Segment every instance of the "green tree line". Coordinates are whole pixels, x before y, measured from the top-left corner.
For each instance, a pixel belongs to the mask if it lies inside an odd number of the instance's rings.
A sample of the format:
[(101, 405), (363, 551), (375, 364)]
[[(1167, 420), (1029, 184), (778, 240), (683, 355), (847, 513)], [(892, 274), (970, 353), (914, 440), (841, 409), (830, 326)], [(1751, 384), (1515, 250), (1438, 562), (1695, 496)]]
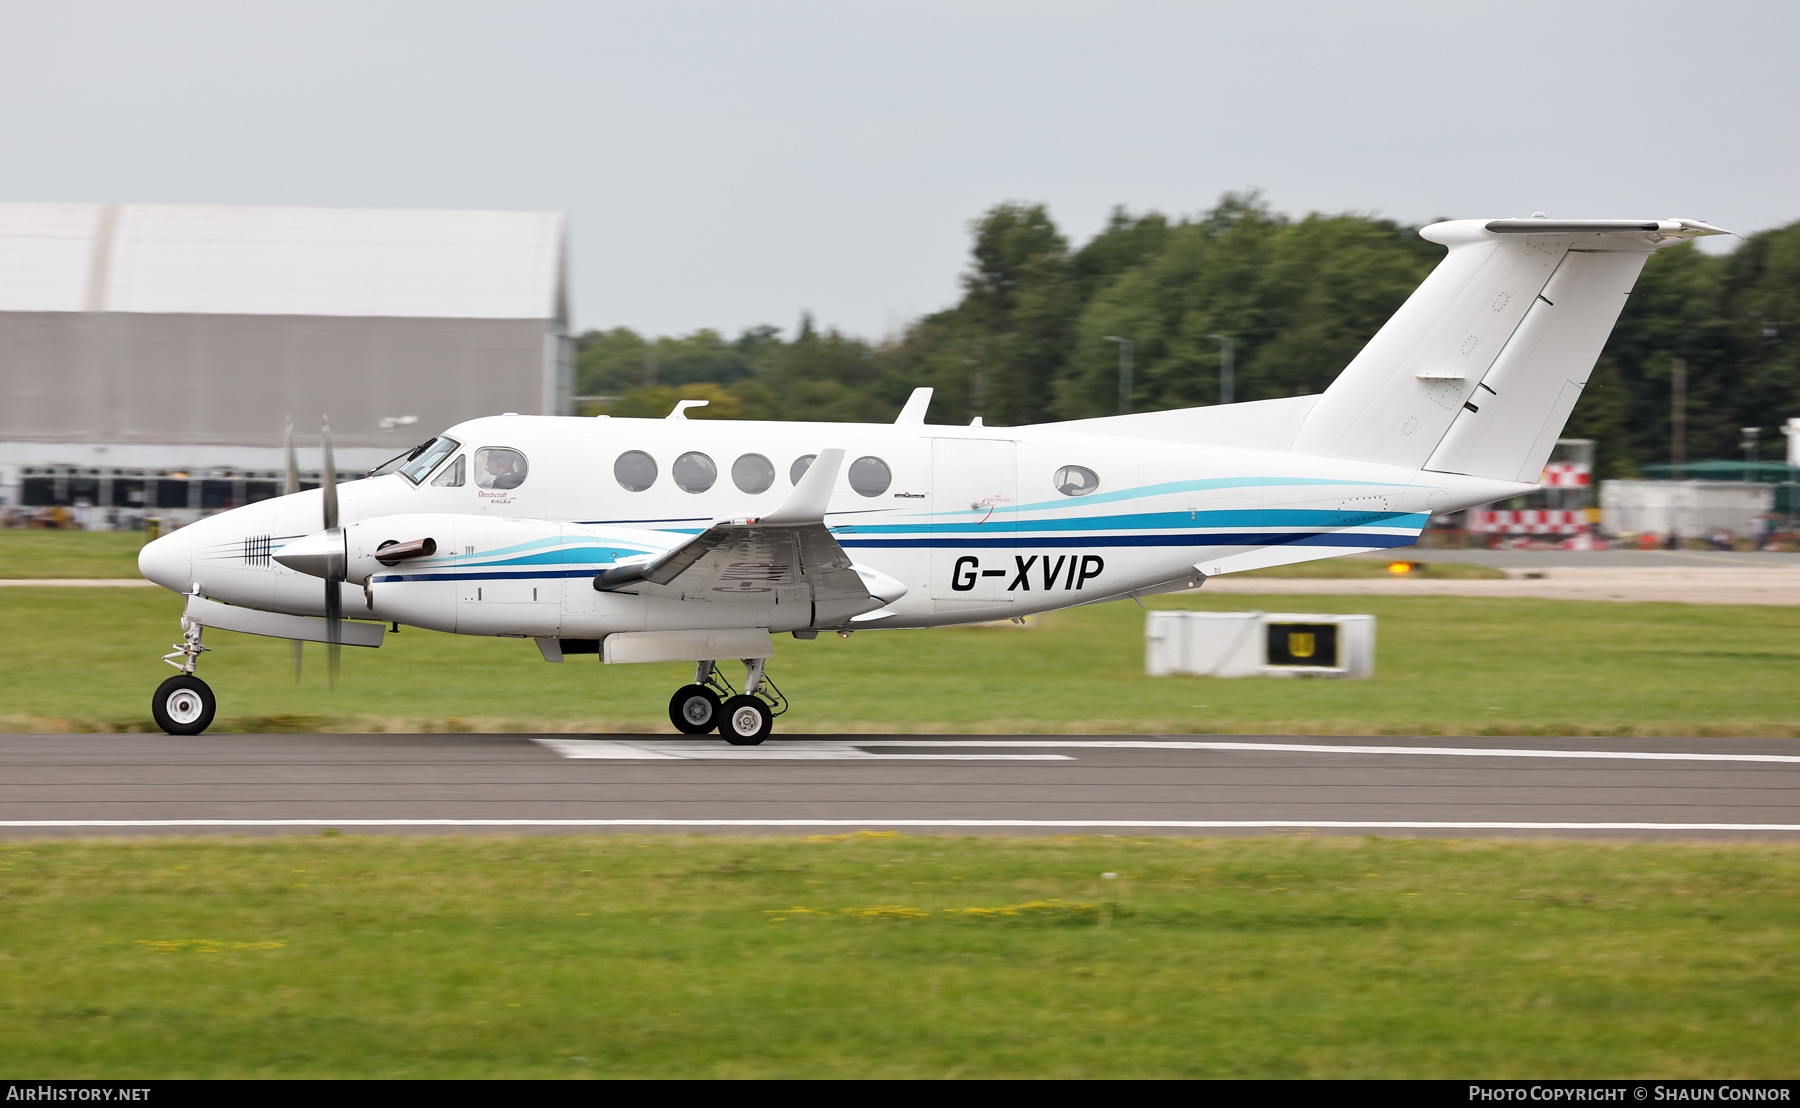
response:
[[(692, 418), (889, 421), (915, 386), (935, 387), (930, 422), (1017, 425), (1109, 414), (1119, 410), (1119, 342), (1132, 343), (1132, 411), (1219, 403), (1222, 336), (1235, 348), (1235, 401), (1307, 394), (1322, 391), (1443, 256), (1443, 248), (1419, 238), (1415, 227), (1355, 214), (1288, 217), (1271, 211), (1254, 195), (1226, 194), (1212, 210), (1184, 220), (1115, 210), (1105, 228), (1080, 247), (1071, 244), (1042, 205), (999, 204), (971, 224), (971, 254), (958, 304), (912, 322), (898, 337), (878, 343), (816, 326), (806, 317), (791, 340), (769, 325), (730, 338), (709, 329), (681, 337), (647, 338), (625, 328), (586, 333), (580, 340), (578, 387), (587, 411), (636, 416), (664, 416), (680, 398), (709, 400)], [(1800, 410), (1800, 223), (1751, 236), (1731, 254), (1709, 255), (1685, 244), (1653, 254), (1570, 422), (1569, 435), (1597, 438), (1602, 476), (1625, 476), (1670, 456), (1671, 368), (1679, 357), (1687, 367), (1687, 457), (1736, 457), (1740, 427), (1761, 426), (1779, 450), (1775, 428)]]

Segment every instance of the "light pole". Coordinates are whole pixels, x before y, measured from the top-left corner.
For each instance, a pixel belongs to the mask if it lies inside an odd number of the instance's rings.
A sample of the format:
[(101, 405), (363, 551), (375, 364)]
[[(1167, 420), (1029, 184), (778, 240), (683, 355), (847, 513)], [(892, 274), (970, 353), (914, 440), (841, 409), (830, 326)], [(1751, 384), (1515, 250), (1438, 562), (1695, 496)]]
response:
[(1745, 453), (1745, 462), (1744, 479), (1746, 483), (1757, 480), (1756, 469), (1761, 427), (1745, 427), (1740, 429), (1741, 435), (1740, 445)]
[(1120, 344), (1119, 393), (1119, 414), (1129, 414), (1131, 410), (1132, 380), (1132, 353), (1133, 345), (1130, 339), (1114, 336), (1104, 336), (1105, 340)]
[(1206, 338), (1217, 340), (1221, 345), (1220, 382), (1220, 404), (1233, 404), (1234, 388), (1234, 364), (1235, 342), (1230, 336), (1210, 334)]

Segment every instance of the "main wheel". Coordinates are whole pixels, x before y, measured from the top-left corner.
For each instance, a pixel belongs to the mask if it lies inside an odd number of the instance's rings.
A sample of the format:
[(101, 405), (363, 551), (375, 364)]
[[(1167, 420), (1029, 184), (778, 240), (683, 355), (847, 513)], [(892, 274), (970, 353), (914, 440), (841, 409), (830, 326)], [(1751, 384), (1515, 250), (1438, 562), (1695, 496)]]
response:
[(195, 735), (204, 732), (213, 720), (216, 709), (216, 697), (208, 685), (197, 677), (187, 674), (182, 674), (170, 678), (160, 685), (153, 696), (152, 711), (154, 720), (163, 731), (172, 735)]
[(677, 730), (684, 734), (693, 735), (707, 734), (719, 726), (721, 706), (718, 696), (706, 685), (690, 684), (677, 690), (671, 699), (669, 707), (670, 718)]
[(768, 706), (758, 698), (748, 695), (737, 695), (725, 701), (721, 709), (723, 718), (720, 727), (721, 733), (731, 745), (756, 745), (762, 743), (772, 731), (773, 715)]

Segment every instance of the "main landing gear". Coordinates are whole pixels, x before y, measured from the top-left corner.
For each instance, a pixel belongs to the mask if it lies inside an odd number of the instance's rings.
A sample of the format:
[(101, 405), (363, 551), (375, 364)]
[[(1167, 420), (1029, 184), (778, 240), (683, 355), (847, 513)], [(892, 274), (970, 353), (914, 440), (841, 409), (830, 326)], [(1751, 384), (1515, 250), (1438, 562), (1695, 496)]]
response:
[(211, 649), (201, 644), (202, 625), (189, 621), (184, 615), (181, 621), (183, 641), (173, 644), (174, 650), (162, 659), (182, 673), (163, 681), (152, 697), (152, 712), (154, 720), (163, 731), (172, 735), (195, 735), (204, 732), (213, 720), (216, 710), (216, 698), (209, 686), (194, 674), (199, 655)]
[(690, 735), (704, 735), (716, 729), (732, 745), (757, 745), (771, 734), (774, 718), (787, 710), (787, 700), (766, 676), (764, 659), (744, 659), (747, 670), (745, 691), (740, 695), (718, 670), (714, 661), (698, 662), (694, 683), (677, 690), (670, 702), (670, 719), (680, 732)]

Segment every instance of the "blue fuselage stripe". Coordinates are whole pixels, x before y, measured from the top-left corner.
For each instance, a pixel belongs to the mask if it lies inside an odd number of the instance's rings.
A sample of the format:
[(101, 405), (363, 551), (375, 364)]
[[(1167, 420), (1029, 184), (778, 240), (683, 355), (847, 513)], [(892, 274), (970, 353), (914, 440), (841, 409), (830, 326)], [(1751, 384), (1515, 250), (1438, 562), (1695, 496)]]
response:
[(957, 539), (940, 536), (915, 539), (864, 539), (838, 538), (842, 547), (973, 549), (1017, 548), (1066, 548), (1260, 546), (1296, 545), (1356, 547), (1360, 548), (1409, 546), (1416, 542), (1416, 536), (1333, 532), (1215, 533), (1200, 535), (1143, 535), (1063, 536), (1000, 535), (990, 538)]
[(592, 579), (606, 566), (576, 570), (552, 571), (546, 570), (510, 573), (484, 572), (455, 572), (379, 575), (374, 578), (374, 583), (454, 581), (534, 580), (571, 578)]
[[(938, 550), (1075, 548), (1096, 549), (1130, 547), (1307, 546), (1359, 548), (1390, 548), (1414, 545), (1417, 536), (1344, 532), (1263, 532), (1213, 533), (1182, 535), (1041, 536), (1008, 534), (977, 538), (950, 538), (942, 535), (905, 539), (839, 539), (843, 548), (934, 549)], [(565, 570), (526, 570), (515, 572), (449, 572), (379, 575), (375, 583), (439, 581), (565, 579), (591, 578), (611, 563), (595, 563), (592, 568)]]

